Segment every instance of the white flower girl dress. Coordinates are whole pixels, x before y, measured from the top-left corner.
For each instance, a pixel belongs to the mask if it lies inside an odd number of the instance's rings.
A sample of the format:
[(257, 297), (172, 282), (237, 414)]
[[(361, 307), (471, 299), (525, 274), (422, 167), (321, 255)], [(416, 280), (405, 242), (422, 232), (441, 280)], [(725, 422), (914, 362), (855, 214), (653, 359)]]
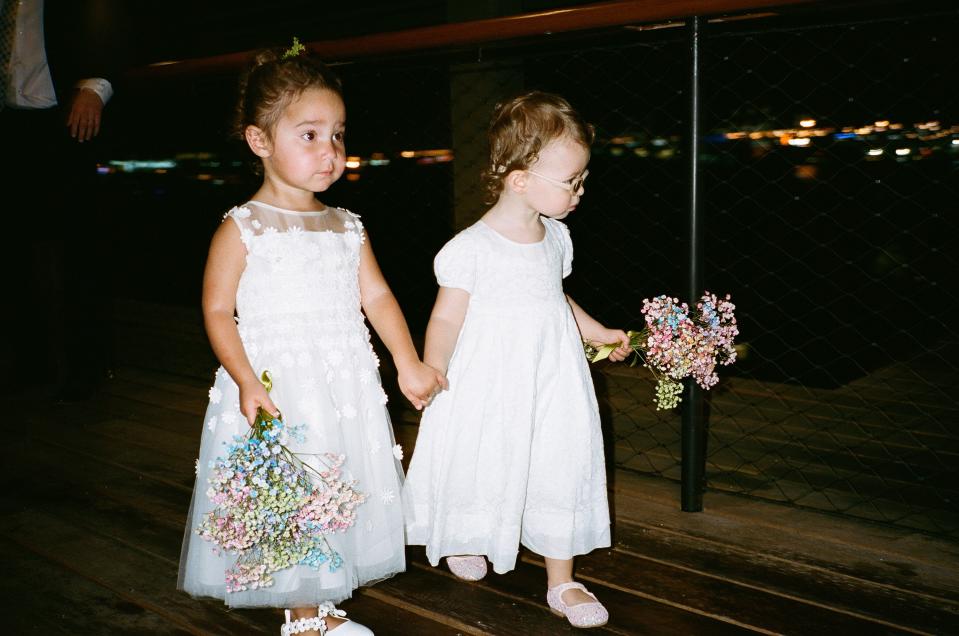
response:
[(358, 275), (360, 247), (366, 237), (358, 216), (335, 207), (316, 212), (293, 212), (252, 201), (230, 211), (225, 217), (238, 226), (247, 255), (236, 296), (237, 323), (244, 349), (257, 376), (268, 369), (274, 384), (270, 395), (288, 427), (300, 427), (304, 437), (286, 444), (310, 463), (309, 455), (345, 454), (341, 478), (345, 481), (357, 480), (353, 488), (369, 496), (357, 509), (356, 523), (345, 531), (327, 537), (344, 562), (332, 573), (325, 564), (316, 570), (302, 564), (274, 573), (271, 587), (227, 593), (224, 576), (236, 557), (214, 552), (215, 545), (202, 539), (194, 530), (213, 506), (206, 494), (211, 463), (226, 452), (225, 443), (249, 432), (249, 425), (240, 411), (238, 387), (222, 367), (216, 373), (204, 421), (196, 479), (181, 556), (178, 587), (192, 595), (222, 598), (229, 607), (306, 607), (347, 599), (356, 587), (388, 577), (405, 569), (403, 516), (399, 498), (402, 485), (401, 453), (395, 443), (377, 368), (378, 363), (361, 309)]

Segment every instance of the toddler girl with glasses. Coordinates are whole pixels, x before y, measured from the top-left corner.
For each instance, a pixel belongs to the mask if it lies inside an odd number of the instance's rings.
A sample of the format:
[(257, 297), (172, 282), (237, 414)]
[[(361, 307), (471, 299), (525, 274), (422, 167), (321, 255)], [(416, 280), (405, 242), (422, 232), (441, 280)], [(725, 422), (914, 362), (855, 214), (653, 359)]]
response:
[(564, 293), (562, 280), (571, 273), (572, 244), (563, 219), (576, 209), (583, 191), (594, 130), (559, 96), (533, 91), (496, 106), (489, 129), (490, 163), (485, 178), (492, 206), (477, 222), (451, 239), (435, 257), (435, 271), (440, 288), (427, 329), (424, 362), (447, 374), (449, 389), (438, 394), (424, 413), (404, 492), (408, 544), (425, 545), (428, 558), (435, 567), (443, 556), (454, 575), (472, 581), (485, 577), (487, 558), (498, 574), (514, 569), (520, 543), (545, 558), (549, 607), (579, 628), (606, 624), (608, 612), (581, 584), (573, 582), (573, 557), (610, 544), (604, 451), (597, 403), (583, 347), (583, 338), (593, 344), (620, 343), (609, 359), (621, 362), (631, 351), (626, 333), (603, 326)]

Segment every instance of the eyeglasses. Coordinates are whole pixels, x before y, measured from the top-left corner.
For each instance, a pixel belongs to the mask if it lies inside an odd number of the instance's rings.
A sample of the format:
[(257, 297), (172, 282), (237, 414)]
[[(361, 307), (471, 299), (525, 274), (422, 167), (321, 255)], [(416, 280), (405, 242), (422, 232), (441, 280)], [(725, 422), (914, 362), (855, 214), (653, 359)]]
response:
[(589, 170), (586, 170), (579, 176), (567, 181), (562, 181), (552, 178), (529, 169), (526, 169), (528, 173), (539, 177), (555, 185), (564, 189), (573, 194), (575, 194), (579, 192), (589, 174)]

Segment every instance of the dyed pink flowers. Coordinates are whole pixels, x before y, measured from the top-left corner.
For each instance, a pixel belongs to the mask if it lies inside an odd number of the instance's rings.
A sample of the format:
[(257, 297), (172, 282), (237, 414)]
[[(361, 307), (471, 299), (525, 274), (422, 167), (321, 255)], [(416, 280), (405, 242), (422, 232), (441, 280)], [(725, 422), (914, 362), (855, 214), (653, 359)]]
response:
[[(672, 409), (681, 401), (682, 379), (692, 377), (697, 384), (707, 390), (718, 382), (717, 365), (728, 365), (736, 360), (734, 341), (739, 332), (734, 313), (735, 307), (728, 294), (722, 300), (707, 291), (698, 301), (694, 312), (690, 312), (688, 304), (662, 294), (650, 300), (644, 298), (642, 311), (646, 325), (641, 331), (628, 331), (632, 348), (636, 355), (631, 364), (641, 363), (650, 369), (657, 381), (656, 398), (657, 409)], [(595, 347), (585, 343), (587, 357), (594, 362), (606, 358), (618, 345), (605, 345)]]
[(340, 480), (340, 470), (346, 458), (342, 455), (327, 454), (315, 457), (319, 469), (311, 467), (282, 443), (288, 433), (295, 436), (295, 431), (287, 431), (283, 422), (260, 410), (248, 438), (238, 436), (228, 447), (227, 456), (215, 460), (206, 495), (216, 507), (203, 518), (196, 531), (201, 537), (214, 543), (218, 552), (226, 552), (237, 556), (235, 563), (226, 573), (226, 588), (229, 593), (273, 585), (273, 573), (298, 564), (318, 568), (325, 563), (332, 572), (342, 565), (342, 558), (330, 545), (325, 536), (348, 529), (355, 521), (357, 508), (368, 496), (353, 489), (354, 483)]

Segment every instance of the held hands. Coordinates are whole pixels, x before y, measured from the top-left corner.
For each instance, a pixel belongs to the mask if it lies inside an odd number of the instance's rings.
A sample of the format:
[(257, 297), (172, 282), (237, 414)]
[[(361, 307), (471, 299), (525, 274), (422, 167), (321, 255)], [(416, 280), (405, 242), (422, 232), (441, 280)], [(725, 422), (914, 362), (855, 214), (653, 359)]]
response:
[(262, 408), (269, 413), (275, 416), (279, 414), (279, 411), (270, 398), (266, 389), (262, 383), (254, 378), (250, 381), (239, 386), (240, 408), (251, 427), (256, 418), (258, 408)]
[(620, 362), (625, 360), (632, 352), (629, 336), (623, 330), (602, 328), (595, 333), (591, 333), (587, 339), (592, 346), (597, 347), (619, 343), (619, 346), (609, 354), (608, 359), (614, 362)]
[(448, 381), (444, 375), (432, 367), (416, 359), (416, 361), (402, 367), (398, 367), (398, 384), (403, 394), (418, 411), (429, 405), (435, 395), (441, 391), (448, 388)]

